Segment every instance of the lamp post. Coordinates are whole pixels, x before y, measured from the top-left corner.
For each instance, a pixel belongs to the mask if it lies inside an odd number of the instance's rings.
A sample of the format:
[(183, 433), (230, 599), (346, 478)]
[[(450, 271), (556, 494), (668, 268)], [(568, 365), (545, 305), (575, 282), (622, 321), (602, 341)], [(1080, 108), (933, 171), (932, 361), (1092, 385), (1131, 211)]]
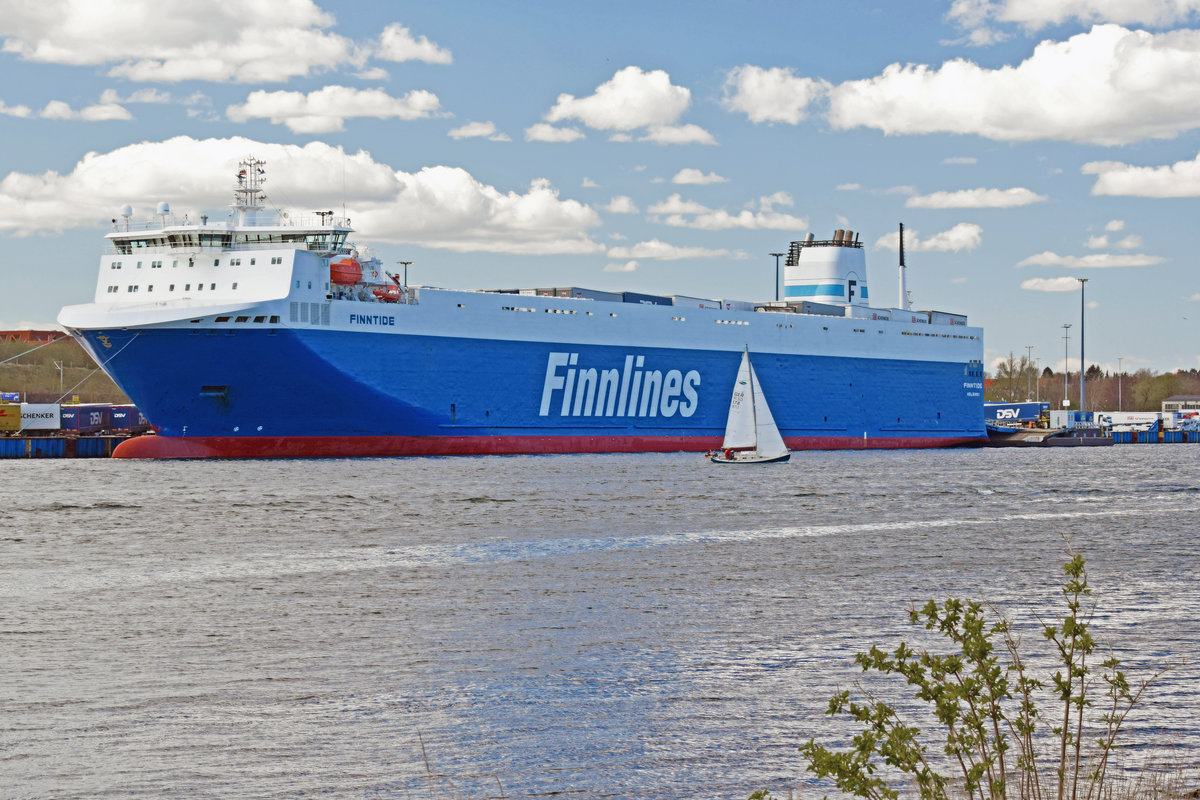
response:
[(776, 261), (776, 271), (775, 275), (776, 293), (776, 302), (781, 299), (780, 293), (781, 295), (779, 268), (779, 258), (785, 254), (783, 253), (770, 253), (769, 255), (774, 256)]
[(1080, 359), (1081, 365), (1080, 388), (1080, 412), (1086, 412), (1085, 397), (1085, 377), (1086, 365), (1084, 355), (1084, 336), (1085, 284), (1090, 279), (1084, 278), (1075, 278), (1081, 283), (1081, 319), (1080, 342)]
[(1064, 395), (1063, 408), (1069, 408), (1069, 333), (1070, 323), (1063, 324), (1064, 332)]
[(1034, 346), (1026, 346), (1027, 352), (1027, 360), (1025, 365), (1027, 372), (1027, 402), (1030, 398), (1031, 390), (1032, 364), (1031, 352)]
[(411, 261), (397, 261), (397, 263), (403, 265), (404, 271), (403, 285), (407, 288), (407, 274), (408, 266), (415, 262)]
[(1122, 373), (1123, 375), (1122, 367), (1123, 357), (1118, 357), (1118, 401), (1119, 411), (1123, 411), (1122, 396)]

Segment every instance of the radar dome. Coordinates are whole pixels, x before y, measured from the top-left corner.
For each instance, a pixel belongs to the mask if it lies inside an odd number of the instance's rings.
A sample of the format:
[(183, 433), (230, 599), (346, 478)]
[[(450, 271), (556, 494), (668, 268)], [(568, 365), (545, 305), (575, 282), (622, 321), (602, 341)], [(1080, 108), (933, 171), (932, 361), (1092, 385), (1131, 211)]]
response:
[(162, 201), (157, 204), (157, 209), (156, 214), (162, 215), (170, 213), (169, 203), (165, 201)]
[(133, 210), (131, 204), (126, 204), (121, 207), (120, 212), (122, 216), (127, 217), (132, 216)]

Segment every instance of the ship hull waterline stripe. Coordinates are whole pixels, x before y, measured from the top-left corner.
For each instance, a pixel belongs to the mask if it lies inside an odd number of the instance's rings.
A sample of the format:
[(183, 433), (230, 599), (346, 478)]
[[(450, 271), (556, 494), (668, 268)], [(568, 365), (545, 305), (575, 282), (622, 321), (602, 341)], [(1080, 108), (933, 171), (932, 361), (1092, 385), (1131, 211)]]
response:
[[(466, 455), (511, 455), (589, 453), (681, 452), (702, 452), (720, 447), (722, 437), (630, 436), (446, 436), (432, 437), (376, 436), (194, 437), (144, 436), (123, 441), (113, 452), (113, 458), (177, 459), (214, 458), (313, 458)], [(859, 437), (784, 437), (791, 450), (921, 449), (978, 446), (986, 442), (986, 437), (883, 437), (866, 439)]]

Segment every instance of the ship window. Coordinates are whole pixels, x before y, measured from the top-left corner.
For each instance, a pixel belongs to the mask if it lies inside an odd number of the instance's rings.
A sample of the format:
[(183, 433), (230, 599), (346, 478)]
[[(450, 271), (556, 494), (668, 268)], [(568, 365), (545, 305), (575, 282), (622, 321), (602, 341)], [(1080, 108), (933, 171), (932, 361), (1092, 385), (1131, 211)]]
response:
[(142, 262), (140, 261), (138, 261), (136, 265), (137, 270), (142, 268)]
[(173, 268), (179, 267), (178, 266), (178, 260), (173, 260)]
[[(298, 279), (296, 282), (296, 288), (299, 289), (301, 285), (301, 283)], [(274, 259), (273, 262), (274, 264)]]
[(269, 321), (273, 324), (278, 324), (280, 321), (280, 317), (277, 315), (271, 315)]
[(216, 285), (215, 283), (211, 283), (210, 286), (210, 290), (214, 290), (216, 289)]
[(312, 288), (312, 282), (308, 280), (308, 284), (307, 288), (310, 289)]
[(220, 259), (214, 259), (213, 266), (219, 266), (220, 262)]
[(250, 261), (250, 265), (255, 265), (256, 261), (256, 259), (255, 258), (251, 258)]
[(169, 287), (169, 291), (173, 292), (175, 290), (175, 286), (176, 285), (172, 284)]
[(147, 292), (152, 292), (154, 287), (153, 285), (148, 285), (147, 290), (149, 291)]
[(235, 290), (238, 288), (238, 284), (237, 282), (233, 282), (232, 285), (232, 289)]
[(235, 320), (236, 323), (244, 323), (249, 321), (249, 316), (237, 316)]
[(217, 323), (228, 322), (231, 318), (228, 316), (217, 316), (214, 321)]
[(610, 313), (610, 317), (617, 317), (617, 314), (615, 313)]
[(191, 284), (189, 283), (185, 285), (185, 287), (184, 291), (190, 291), (191, 287)]
[(264, 316), (255, 316), (253, 320), (254, 323), (262, 323), (266, 321), (266, 317)]

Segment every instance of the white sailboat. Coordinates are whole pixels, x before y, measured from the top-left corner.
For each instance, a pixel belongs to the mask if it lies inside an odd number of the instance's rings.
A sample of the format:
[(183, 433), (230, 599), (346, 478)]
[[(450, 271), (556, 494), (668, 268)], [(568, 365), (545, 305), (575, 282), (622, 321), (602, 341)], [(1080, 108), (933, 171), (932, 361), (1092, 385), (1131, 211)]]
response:
[(716, 463), (764, 463), (788, 461), (790, 454), (778, 430), (750, 361), (748, 347), (744, 352), (732, 394), (725, 435), (721, 450), (711, 456), (711, 460)]

